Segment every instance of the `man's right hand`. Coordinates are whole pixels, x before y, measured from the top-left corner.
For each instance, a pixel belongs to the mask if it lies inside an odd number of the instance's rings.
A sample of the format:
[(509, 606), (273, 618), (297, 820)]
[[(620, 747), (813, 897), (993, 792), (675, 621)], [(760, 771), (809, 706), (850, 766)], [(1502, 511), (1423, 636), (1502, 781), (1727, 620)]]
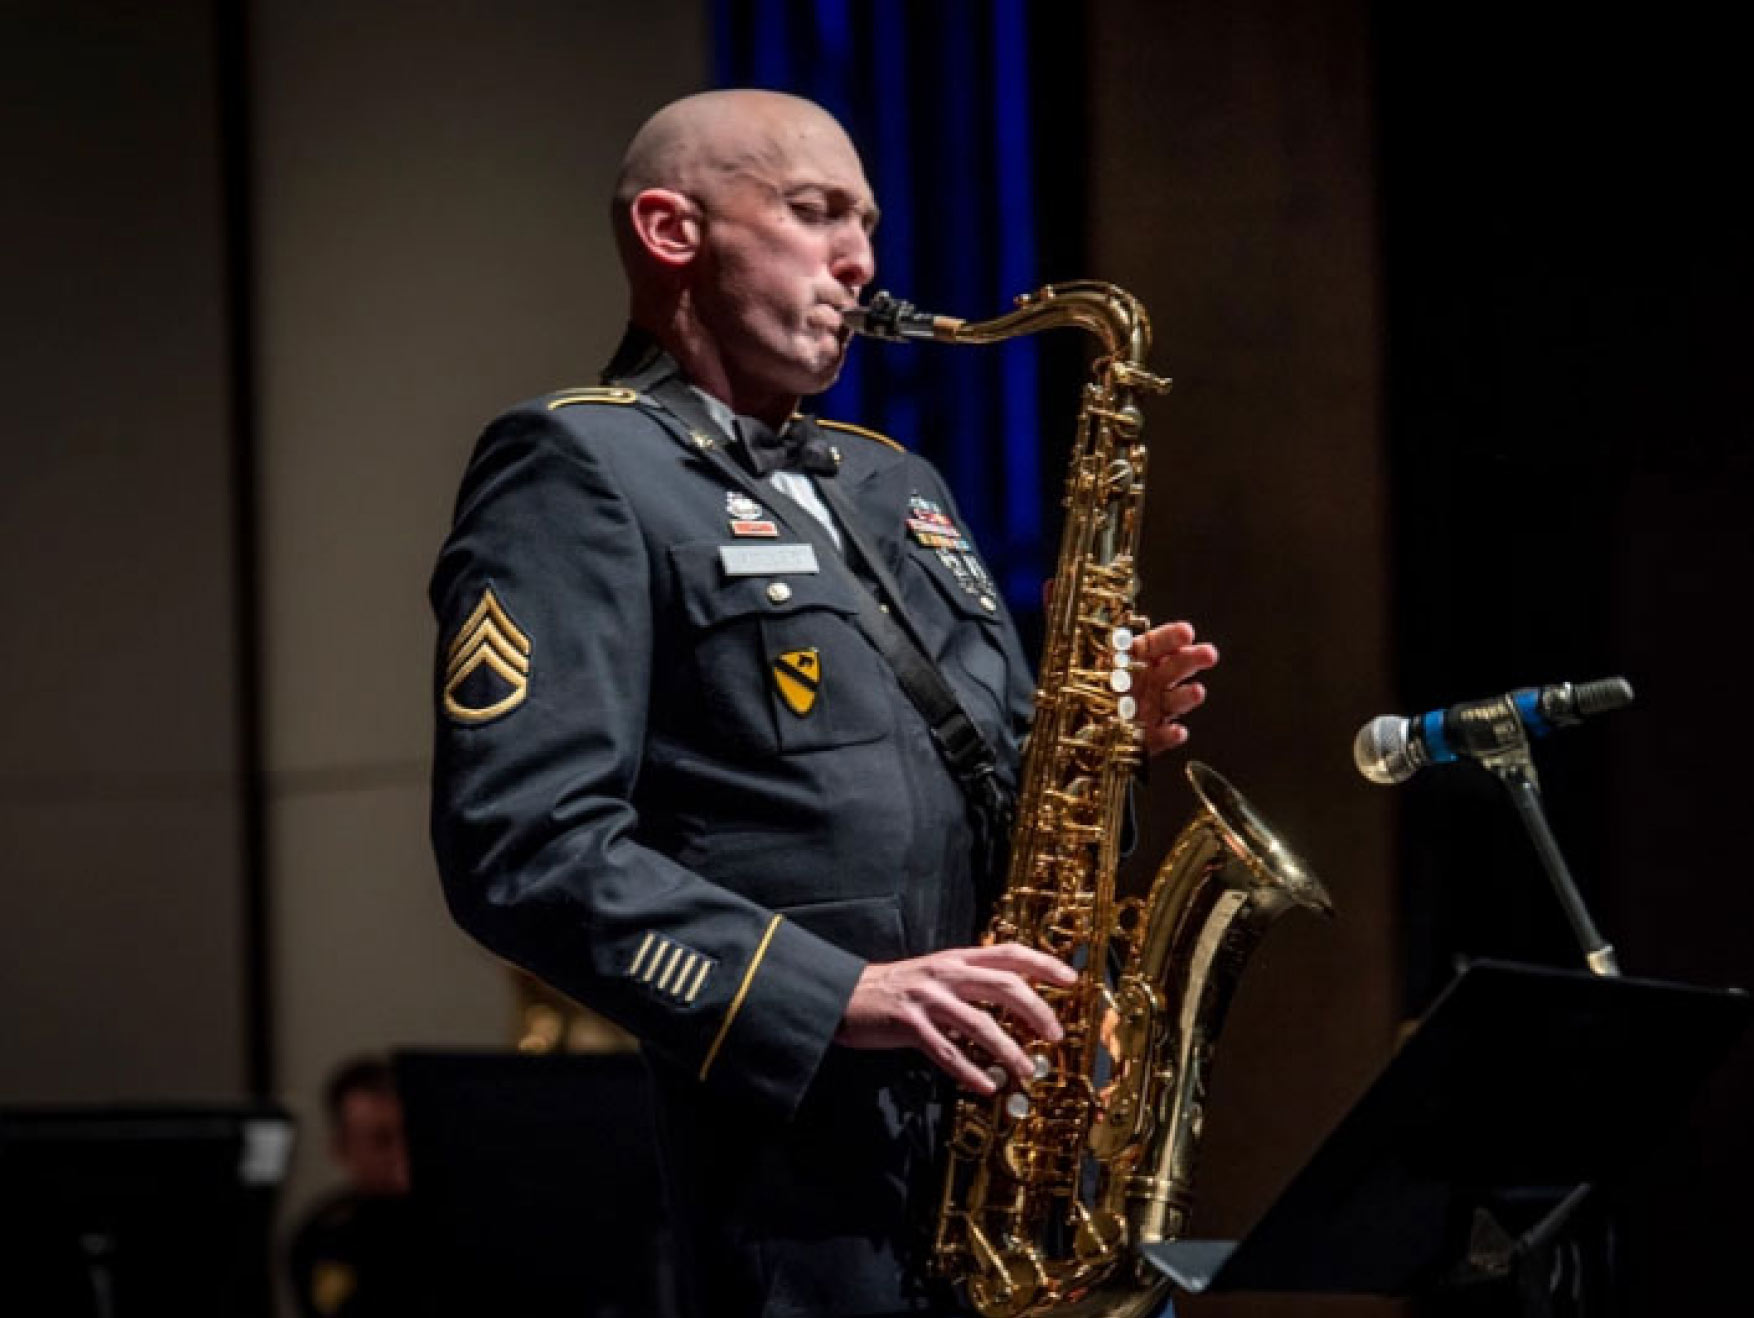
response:
[(1045, 954), (1014, 943), (970, 948), (954, 948), (903, 961), (869, 964), (859, 977), (835, 1040), (845, 1046), (864, 1049), (917, 1047), (966, 1089), (988, 1095), (998, 1088), (985, 1069), (996, 1062), (1023, 1084), (1035, 1076), (1032, 1060), (984, 1007), (1001, 1009), (1033, 1036), (1057, 1042), (1063, 1033), (1052, 1011), (1031, 986), (1034, 982), (1066, 987), (1076, 982), (1076, 971)]

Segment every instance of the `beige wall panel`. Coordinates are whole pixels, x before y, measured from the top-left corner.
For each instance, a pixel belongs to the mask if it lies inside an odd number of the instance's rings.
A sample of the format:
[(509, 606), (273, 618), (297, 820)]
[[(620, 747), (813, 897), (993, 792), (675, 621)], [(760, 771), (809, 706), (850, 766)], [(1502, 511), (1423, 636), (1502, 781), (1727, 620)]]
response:
[[(1195, 718), (1192, 752), (1228, 774), (1325, 878), (1341, 914), (1332, 924), (1293, 913), (1270, 932), (1246, 972), (1216, 1065), (1194, 1220), (1200, 1235), (1243, 1232), (1388, 1057), (1396, 1007), (1388, 799), (1355, 777), (1348, 750), (1358, 724), (1388, 706), (1384, 497), (1379, 409), (1381, 384), (1371, 116), (1365, 4), (1219, 0), (1164, 6), (1141, 0), (1108, 0), (1093, 7), (1093, 272), (1138, 292), (1154, 314), (1159, 367), (1176, 378), (1176, 390), (1149, 413), (1154, 465), (1147, 524), (1147, 606), (1159, 616), (1191, 616), (1224, 652), (1210, 707)], [(1189, 805), (1178, 775), (1157, 772), (1148, 795), (1145, 855), (1155, 860)], [(1262, 1300), (1185, 1302), (1190, 1314), (1301, 1312), (1307, 1304)], [(1381, 1304), (1335, 1301), (1343, 1310), (1371, 1312)]]
[(624, 141), (657, 103), (702, 84), (704, 10), (692, 3), (592, 7), (551, 0), (530, 4), (374, 5), (275, 2), (258, 5), (260, 325), (270, 765), (276, 768), (410, 761), (428, 752), (429, 625), (423, 590), (467, 454), (482, 425), (512, 401), (567, 384), (590, 383), (618, 335), (625, 308), (606, 220), (608, 192)]
[(450, 919), (433, 872), (425, 831), (427, 801), (424, 783), (363, 789), (281, 791), (278, 795), (271, 871), (280, 877), (273, 904), (281, 1096), (297, 1115), (305, 1135), (296, 1153), (287, 1199), (297, 1203), (332, 1177), (322, 1146), (321, 1086), (334, 1063), (354, 1053), (420, 1045), (502, 1047), (510, 1041), (515, 1006), (504, 967), (460, 932)]
[(7, 471), (0, 483), (0, 598), (5, 599), (9, 644), (0, 645), (0, 687), (9, 698), (0, 774), (28, 779), (128, 769), (160, 772), (231, 770), (234, 764), (227, 356), (217, 125), (209, 5), (183, 2), (154, 17), (87, 0), (9, 28), (9, 91), (0, 136), (12, 204), (0, 220), (0, 287), (5, 287), (4, 419)]
[(426, 834), (432, 628), (424, 591), (467, 455), (484, 423), (515, 400), (592, 379), (619, 335), (625, 307), (607, 223), (607, 194), (624, 141), (658, 103), (704, 85), (706, 11), (691, 0), (628, 7), (567, 2), (348, 5), (267, 0), (254, 5), (263, 515), (277, 1055), (281, 1092), (309, 1122), (286, 1202), (295, 1211), (329, 1175), (320, 1148), (319, 1091), (328, 1068), (352, 1050), (409, 1044), (507, 1044), (513, 1007), (508, 974), (456, 930), (445, 913)]
[(214, 15), (206, 0), (144, 6), (109, 0), (8, 5), (0, 141), (8, 197), (0, 216), (4, 476), (0, 478), (0, 689), (7, 697), (0, 756), (0, 1099), (86, 1100), (237, 1096), (244, 1088), (242, 933), (228, 394)]

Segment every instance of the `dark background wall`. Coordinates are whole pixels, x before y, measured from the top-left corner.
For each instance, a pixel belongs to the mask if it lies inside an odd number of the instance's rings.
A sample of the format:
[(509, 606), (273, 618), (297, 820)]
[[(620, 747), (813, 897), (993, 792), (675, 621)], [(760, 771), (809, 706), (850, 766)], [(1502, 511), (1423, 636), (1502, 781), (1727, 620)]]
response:
[[(1387, 1058), (1397, 1025), (1397, 955), (1391, 886), (1392, 801), (1350, 772), (1349, 739), (1359, 722), (1392, 703), (1381, 388), (1382, 331), (1370, 58), (1364, 10), (1357, 4), (1224, 3), (1163, 6), (1140, 0), (1112, 0), (1091, 8), (1091, 268), (1139, 293), (1154, 313), (1160, 368), (1177, 379), (1173, 393), (1150, 409), (1153, 451), (1145, 561), (1147, 604), (1156, 617), (1192, 617), (1223, 651), (1209, 706), (1194, 719), (1190, 753), (1226, 773), (1324, 879), (1339, 913), (1330, 923), (1297, 912), (1280, 920), (1254, 952), (1217, 1056), (1195, 1206), (1196, 1234), (1234, 1237), (1245, 1231)], [(1153, 864), (1193, 804), (1172, 763), (1153, 770), (1140, 860)], [(1190, 1314), (1305, 1312), (1308, 1299), (1178, 1301)], [(1338, 1310), (1379, 1313), (1386, 1302), (1327, 1301)]]
[[(1409, 711), (1537, 683), (1625, 673), (1640, 694), (1634, 708), (1566, 734), (1537, 752), (1554, 829), (1626, 973), (1721, 986), (1754, 981), (1754, 895), (1744, 878), (1736, 826), (1754, 783), (1744, 754), (1754, 719), (1743, 696), (1750, 632), (1746, 606), (1754, 576), (1754, 433), (1747, 362), (1754, 347), (1754, 261), (1746, 244), (1754, 213), (1736, 176), (1750, 101), (1728, 28), (1686, 5), (1639, 25), (1594, 23), (1573, 7), (1486, 5), (1461, 22), (1385, 3), (1376, 10), (1387, 292), (1389, 442), (1398, 697)], [(1576, 965), (1575, 942), (1501, 792), (1484, 774), (1454, 772), (1408, 783), (1398, 868), (1406, 954), (1405, 1008), (1420, 1010), (1463, 953)], [(1678, 1130), (1625, 1132), (1658, 1157), (1620, 1217), (1625, 1311), (1730, 1312), (1751, 1217), (1744, 1188), (1754, 1163), (1745, 1114), (1754, 1107), (1754, 1041), (1744, 1040)]]
[(227, 306), (216, 27), (209, 5), (7, 4), (1, 49), (0, 152), (8, 177), (0, 224), (0, 288), (4, 288), (4, 477), (0, 479), (0, 592), (6, 600), (0, 678), (7, 706), (0, 748), (0, 1090), (6, 1100), (236, 1095), (247, 1084), (246, 882), (231, 414), (233, 372)]

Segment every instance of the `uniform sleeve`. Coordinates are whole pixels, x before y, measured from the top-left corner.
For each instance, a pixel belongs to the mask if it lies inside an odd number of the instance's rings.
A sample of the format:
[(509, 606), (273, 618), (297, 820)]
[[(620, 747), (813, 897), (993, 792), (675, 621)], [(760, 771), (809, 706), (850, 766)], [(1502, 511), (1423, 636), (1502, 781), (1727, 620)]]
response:
[(432, 834), (447, 901), (457, 921), (487, 947), (631, 1030), (647, 1050), (700, 1082), (785, 1114), (801, 1099), (841, 1019), (864, 961), (641, 845), (633, 796), (641, 768), (653, 667), (652, 566), (632, 506), (592, 450), (593, 428), (649, 425), (617, 407), (570, 409), (598, 415), (564, 425), (542, 410), (513, 413), (488, 430), (472, 460), (430, 591), (439, 626)]

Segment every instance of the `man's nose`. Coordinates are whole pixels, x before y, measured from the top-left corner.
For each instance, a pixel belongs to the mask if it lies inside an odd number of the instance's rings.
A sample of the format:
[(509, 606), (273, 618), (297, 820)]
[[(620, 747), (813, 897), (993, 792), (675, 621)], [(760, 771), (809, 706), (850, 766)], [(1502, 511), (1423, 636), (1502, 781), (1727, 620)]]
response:
[(849, 225), (831, 266), (832, 273), (839, 282), (855, 291), (872, 281), (875, 271), (875, 256), (870, 236), (861, 225)]

